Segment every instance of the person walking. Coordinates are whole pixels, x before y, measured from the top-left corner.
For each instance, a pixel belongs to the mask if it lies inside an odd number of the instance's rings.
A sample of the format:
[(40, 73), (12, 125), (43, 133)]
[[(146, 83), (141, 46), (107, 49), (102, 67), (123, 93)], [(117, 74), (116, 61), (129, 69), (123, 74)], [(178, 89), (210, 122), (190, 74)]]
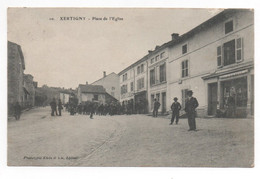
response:
[(188, 92), (187, 90), (187, 95), (188, 97), (185, 104), (185, 112), (187, 113), (189, 128), (188, 132), (189, 131), (196, 131), (196, 123), (195, 119), (196, 115), (196, 110), (195, 110), (198, 106), (199, 105), (197, 99), (191, 95), (193, 95), (193, 93), (190, 89)]
[(54, 97), (50, 104), (52, 112), (51, 111), (51, 116), (54, 116), (54, 112), (55, 112), (57, 116), (57, 106), (55, 98)]
[(63, 108), (61, 101), (61, 99), (59, 99), (58, 102), (58, 108), (59, 116), (61, 116), (61, 111)]
[(159, 100), (158, 102), (157, 99), (154, 99), (154, 106), (153, 113), (153, 117), (157, 117), (158, 115), (158, 110), (160, 106)]
[(175, 117), (176, 119), (176, 124), (178, 124), (179, 120), (179, 111), (181, 110), (181, 106), (179, 102), (178, 103), (178, 98), (176, 97), (175, 96), (174, 101), (171, 106), (172, 114), (171, 122), (170, 124), (171, 126), (174, 122)]
[(20, 102), (16, 102), (16, 104), (14, 106), (14, 115), (16, 120), (19, 120), (20, 119), (21, 111), (21, 107), (19, 103)]

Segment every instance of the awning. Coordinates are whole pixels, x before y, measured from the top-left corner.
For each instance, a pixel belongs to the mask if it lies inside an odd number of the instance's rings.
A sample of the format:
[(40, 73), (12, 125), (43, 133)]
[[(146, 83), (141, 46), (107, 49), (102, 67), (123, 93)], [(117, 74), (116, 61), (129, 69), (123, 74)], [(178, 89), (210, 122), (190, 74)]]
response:
[(244, 70), (242, 71), (236, 72), (224, 75), (218, 77), (221, 79), (224, 79), (236, 76), (248, 73), (248, 70)]
[(23, 86), (24, 93), (28, 95), (30, 95), (30, 94), (26, 88), (24, 87)]

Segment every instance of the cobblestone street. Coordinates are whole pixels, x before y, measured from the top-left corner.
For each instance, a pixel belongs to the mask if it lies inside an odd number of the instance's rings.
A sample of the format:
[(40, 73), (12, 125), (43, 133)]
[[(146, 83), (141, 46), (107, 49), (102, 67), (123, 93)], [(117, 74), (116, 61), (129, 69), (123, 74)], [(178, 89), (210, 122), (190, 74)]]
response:
[(187, 119), (180, 119), (179, 125), (169, 125), (169, 119), (163, 118), (154, 118), (150, 116), (140, 115), (102, 116), (96, 116), (92, 119), (85, 115), (80, 115), (70, 116), (67, 112), (63, 112), (63, 117), (50, 117), (50, 107), (45, 108), (36, 108), (24, 113), (18, 122), (11, 118), (8, 122), (8, 166), (100, 166), (123, 167), (185, 167), (193, 166), (200, 167), (252, 167), (254, 163), (253, 158), (254, 154), (253, 147), (254, 134), (253, 132), (254, 126), (253, 119), (197, 119), (198, 132), (187, 132), (188, 128)]

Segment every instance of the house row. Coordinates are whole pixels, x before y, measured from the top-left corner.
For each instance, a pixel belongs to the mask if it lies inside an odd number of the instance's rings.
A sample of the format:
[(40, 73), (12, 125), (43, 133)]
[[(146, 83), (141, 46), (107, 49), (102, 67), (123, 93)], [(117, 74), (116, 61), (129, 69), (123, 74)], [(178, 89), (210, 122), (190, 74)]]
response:
[(253, 115), (254, 105), (254, 11), (247, 9), (226, 9), (181, 36), (173, 32), (171, 41), (165, 43), (160, 46), (156, 46), (154, 50), (150, 51), (142, 58), (123, 70), (119, 73), (120, 93), (120, 102), (123, 103), (133, 102), (135, 109), (140, 100), (145, 101), (147, 112), (152, 112), (154, 99), (158, 99), (161, 104), (159, 112), (164, 113), (169, 112), (174, 97), (177, 97), (184, 110), (187, 90), (192, 90), (200, 105), (197, 110), (198, 116), (214, 116), (219, 111), (227, 109), (227, 102), (228, 98), (231, 94), (235, 94), (235, 104), (236, 116)]
[(33, 76), (29, 74), (24, 74), (25, 66), (25, 62), (21, 46), (15, 43), (8, 41), (8, 108), (9, 114), (12, 113), (12, 106), (17, 102), (19, 102), (22, 107), (23, 108), (27, 108), (31, 107), (35, 105), (35, 89), (37, 88), (37, 84), (38, 83), (33, 80)]

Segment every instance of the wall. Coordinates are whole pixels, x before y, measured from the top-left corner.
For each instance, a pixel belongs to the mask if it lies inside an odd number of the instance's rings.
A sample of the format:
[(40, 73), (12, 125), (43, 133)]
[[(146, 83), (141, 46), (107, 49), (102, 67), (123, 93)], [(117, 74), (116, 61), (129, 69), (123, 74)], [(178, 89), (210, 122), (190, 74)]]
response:
[[(119, 77), (117, 74), (113, 73), (110, 74), (106, 76), (107, 77), (102, 78), (99, 80), (91, 84), (92, 85), (101, 85), (105, 88), (107, 93), (108, 93), (114, 97), (119, 100), (120, 96), (120, 92)], [(116, 89), (111, 89), (114, 87)]]
[[(213, 25), (209, 28), (198, 33), (197, 33), (188, 39), (170, 48), (169, 67), (170, 68), (169, 73), (169, 91), (170, 97), (167, 104), (169, 105), (172, 98), (176, 96), (181, 100), (181, 89), (187, 88), (193, 90), (195, 96), (198, 100), (200, 104), (197, 110), (202, 110), (207, 109), (207, 86), (201, 77), (211, 73), (218, 69), (217, 64), (217, 47), (230, 40), (242, 37), (244, 41), (243, 44), (243, 54), (244, 60), (240, 63), (245, 63), (249, 61), (253, 61), (254, 48), (253, 19), (253, 13), (244, 11), (231, 14), (229, 18), (222, 22), (222, 21)], [(181, 61), (188, 59), (189, 63), (189, 73), (190, 71), (189, 77), (181, 78)], [(229, 34), (224, 34), (224, 22), (230, 19), (234, 19), (234, 31)], [(182, 50), (182, 45), (188, 44), (188, 53), (184, 55), (181, 54)], [(222, 68), (228, 68), (236, 66), (238, 64), (234, 64)]]

